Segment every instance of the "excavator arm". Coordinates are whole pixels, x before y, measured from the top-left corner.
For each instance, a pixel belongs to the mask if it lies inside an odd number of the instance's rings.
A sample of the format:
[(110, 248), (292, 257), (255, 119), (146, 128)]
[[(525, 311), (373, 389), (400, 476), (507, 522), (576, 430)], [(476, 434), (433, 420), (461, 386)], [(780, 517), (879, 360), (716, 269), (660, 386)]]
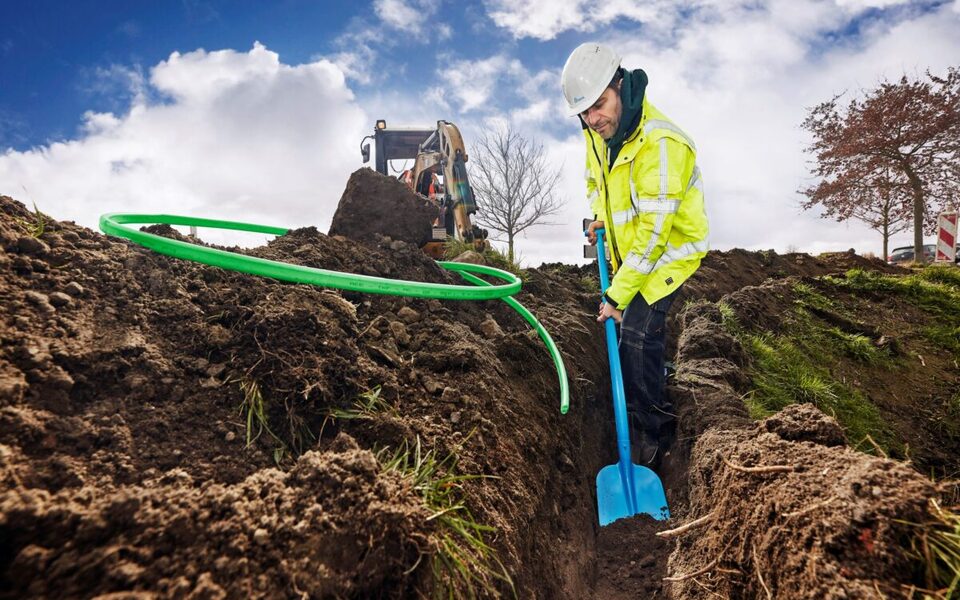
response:
[[(478, 207), (469, 182), (466, 166), (468, 158), (460, 131), (453, 123), (439, 120), (435, 130), (417, 130), (407, 129), (387, 130), (385, 121), (379, 120), (373, 137), (376, 144), (376, 163), (378, 171), (387, 175), (387, 165), (390, 160), (414, 158), (414, 165), (412, 169), (401, 174), (401, 180), (405, 181), (412, 189), (428, 198), (440, 207), (440, 215), (434, 225), (434, 239), (426, 244), (423, 251), (436, 258), (442, 258), (444, 241), (449, 237), (471, 243), (479, 252), (488, 249), (487, 232), (471, 223), (470, 215), (477, 213)], [(361, 147), (365, 162), (369, 157), (369, 147)]]

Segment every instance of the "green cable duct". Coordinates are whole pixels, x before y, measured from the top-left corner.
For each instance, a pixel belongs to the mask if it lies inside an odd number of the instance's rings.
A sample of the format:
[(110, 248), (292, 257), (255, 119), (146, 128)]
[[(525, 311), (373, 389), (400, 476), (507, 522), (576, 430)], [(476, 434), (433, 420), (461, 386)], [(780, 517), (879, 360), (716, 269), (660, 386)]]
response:
[[(569, 408), (569, 389), (566, 371), (558, 349), (548, 332), (532, 313), (511, 296), (521, 289), (521, 280), (511, 273), (488, 266), (453, 262), (437, 261), (445, 269), (455, 271), (475, 285), (454, 285), (407, 281), (338, 272), (253, 257), (167, 238), (124, 226), (128, 224), (164, 224), (234, 230), (283, 236), (289, 229), (247, 223), (159, 214), (132, 214), (108, 213), (100, 217), (100, 229), (106, 234), (128, 239), (161, 254), (202, 263), (230, 270), (292, 282), (359, 292), (411, 297), (456, 300), (481, 300), (502, 299), (525, 319), (537, 332), (547, 347), (556, 368), (560, 386), (560, 412), (566, 414)], [(508, 282), (494, 286), (472, 273), (487, 275)]]

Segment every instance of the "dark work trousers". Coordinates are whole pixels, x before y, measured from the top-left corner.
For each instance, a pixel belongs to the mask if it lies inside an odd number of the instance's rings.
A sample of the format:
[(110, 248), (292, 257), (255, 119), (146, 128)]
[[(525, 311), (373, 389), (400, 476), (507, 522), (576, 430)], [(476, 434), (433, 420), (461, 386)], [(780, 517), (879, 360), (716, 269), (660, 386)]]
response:
[(665, 358), (666, 316), (679, 289), (650, 306), (639, 292), (621, 315), (619, 350), (627, 405), (634, 431), (645, 434), (651, 442), (656, 443), (661, 433), (674, 419), (673, 408), (666, 396), (664, 366)]

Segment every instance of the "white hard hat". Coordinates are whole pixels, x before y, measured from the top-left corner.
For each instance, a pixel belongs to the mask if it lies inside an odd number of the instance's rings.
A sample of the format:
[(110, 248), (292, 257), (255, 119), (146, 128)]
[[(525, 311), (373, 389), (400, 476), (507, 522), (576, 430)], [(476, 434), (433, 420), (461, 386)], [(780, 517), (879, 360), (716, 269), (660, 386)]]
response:
[(621, 57), (609, 47), (598, 43), (584, 43), (576, 48), (568, 58), (562, 73), (561, 84), (570, 116), (574, 116), (592, 106), (609, 84), (621, 63)]

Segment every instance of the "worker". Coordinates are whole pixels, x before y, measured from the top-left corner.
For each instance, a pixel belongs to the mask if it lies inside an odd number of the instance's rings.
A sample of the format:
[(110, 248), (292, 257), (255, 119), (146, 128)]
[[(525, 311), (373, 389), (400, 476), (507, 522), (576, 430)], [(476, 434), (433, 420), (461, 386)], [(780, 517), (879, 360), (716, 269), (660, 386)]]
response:
[(570, 116), (578, 115), (586, 143), (586, 191), (593, 218), (585, 233), (591, 245), (597, 242), (596, 229), (603, 228), (614, 275), (599, 307), (598, 322), (612, 317), (619, 325), (619, 348), (626, 396), (632, 424), (636, 462), (656, 468), (671, 441), (676, 423), (672, 406), (665, 394), (666, 316), (682, 284), (697, 270), (708, 249), (708, 225), (704, 204), (703, 185), (693, 140), (647, 100), (648, 77), (642, 69), (628, 71), (621, 67), (621, 57), (607, 45), (585, 42), (571, 53), (561, 74), (561, 87)]

